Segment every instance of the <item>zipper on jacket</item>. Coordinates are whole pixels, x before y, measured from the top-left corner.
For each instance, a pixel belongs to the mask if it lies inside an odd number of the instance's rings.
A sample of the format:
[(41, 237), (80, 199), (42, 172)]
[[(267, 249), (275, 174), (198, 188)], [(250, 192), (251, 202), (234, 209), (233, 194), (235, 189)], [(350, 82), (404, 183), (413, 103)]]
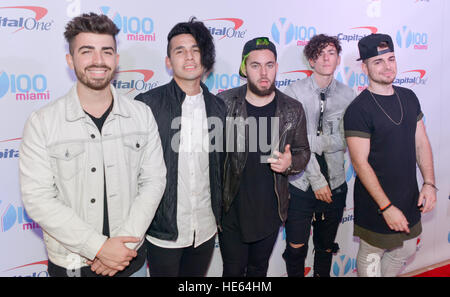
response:
[[(283, 219), (280, 210), (280, 199), (279, 194), (277, 190), (276, 178), (276, 174), (275, 172), (273, 173), (274, 179), (274, 187), (278, 202), (278, 213), (281, 220), (283, 221)], [(277, 147), (280, 144), (283, 137), (290, 128), (291, 128), (292, 124), (291, 122), (288, 122), (286, 126), (287, 126), (281, 135), (278, 141)], [(289, 196), (288, 197), (289, 199)]]
[(276, 179), (276, 175), (277, 174), (273, 173), (274, 179), (274, 189), (277, 197), (278, 205), (278, 213), (281, 220), (283, 223), (283, 219), (281, 215), (280, 208), (280, 199), (277, 189)]

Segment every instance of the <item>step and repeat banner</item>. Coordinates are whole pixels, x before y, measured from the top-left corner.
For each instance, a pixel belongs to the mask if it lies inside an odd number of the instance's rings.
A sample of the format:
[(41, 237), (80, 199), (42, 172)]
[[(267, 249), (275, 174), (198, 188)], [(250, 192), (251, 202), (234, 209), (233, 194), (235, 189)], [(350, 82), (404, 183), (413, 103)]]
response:
[[(357, 47), (358, 40), (369, 34), (377, 32), (390, 34), (394, 41), (398, 65), (397, 85), (413, 89), (420, 99), (428, 134), (432, 144), (437, 182), (439, 189), (436, 210), (423, 216), (423, 232), (417, 241), (417, 255), (406, 265), (405, 272), (412, 271), (450, 258), (450, 136), (445, 120), (450, 107), (448, 91), (443, 85), (450, 80), (448, 52), (450, 48), (449, 26), (450, 3), (445, 0), (357, 0), (337, 1), (281, 0), (277, 1), (261, 0), (257, 2), (236, 0), (218, 1), (196, 0), (192, 1), (88, 0), (12, 0), (0, 2), (0, 261), (0, 276), (24, 276), (47, 277), (47, 257), (40, 227), (29, 218), (21, 201), (18, 177), (18, 151), (25, 121), (31, 113), (66, 93), (75, 81), (75, 76), (66, 64), (65, 55), (69, 50), (63, 36), (65, 24), (72, 18), (84, 12), (102, 13), (110, 17), (121, 30), (118, 36), (118, 50), (120, 54), (120, 67), (113, 84), (122, 93), (132, 97), (170, 81), (171, 77), (165, 65), (167, 34), (174, 25), (193, 16), (204, 22), (214, 37), (217, 57), (214, 69), (204, 80), (211, 91), (217, 93), (246, 83), (238, 74), (242, 48), (246, 41), (258, 36), (267, 36), (277, 45), (279, 70), (276, 82), (278, 88), (284, 90), (290, 83), (309, 76), (312, 72), (302, 54), (304, 47), (314, 35), (324, 33), (338, 37), (343, 47), (341, 64), (336, 72), (336, 79), (346, 84), (359, 93), (368, 86), (368, 79), (361, 69)], [(333, 258), (331, 276), (356, 276), (356, 255), (359, 242), (353, 235), (353, 186), (355, 174), (347, 152), (345, 166), (350, 190), (347, 199), (347, 204), (337, 237), (341, 249)], [(269, 264), (268, 276), (286, 276), (285, 263), (281, 256), (286, 244), (284, 229), (280, 227), (279, 236)], [(207, 276), (222, 276), (222, 263), (218, 242)], [(313, 245), (311, 241), (306, 267), (307, 276), (312, 276)], [(418, 171), (420, 185), (422, 179)]]

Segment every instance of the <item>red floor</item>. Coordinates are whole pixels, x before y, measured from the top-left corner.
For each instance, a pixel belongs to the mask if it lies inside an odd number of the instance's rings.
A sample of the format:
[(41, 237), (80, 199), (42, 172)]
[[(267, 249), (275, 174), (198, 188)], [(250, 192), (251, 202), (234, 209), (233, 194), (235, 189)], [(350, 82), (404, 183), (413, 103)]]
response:
[(416, 277), (450, 277), (450, 264), (448, 265), (436, 268), (432, 270), (413, 276)]

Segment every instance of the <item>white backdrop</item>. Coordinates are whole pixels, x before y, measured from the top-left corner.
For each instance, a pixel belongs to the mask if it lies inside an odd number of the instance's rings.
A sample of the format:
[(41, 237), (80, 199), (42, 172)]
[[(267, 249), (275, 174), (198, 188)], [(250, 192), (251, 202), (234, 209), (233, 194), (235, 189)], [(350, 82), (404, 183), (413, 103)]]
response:
[[(359, 92), (367, 85), (367, 77), (362, 73), (358, 59), (357, 40), (372, 32), (388, 33), (393, 37), (398, 63), (398, 85), (414, 89), (419, 98), (425, 115), (427, 131), (432, 144), (439, 192), (436, 210), (423, 216), (423, 232), (419, 239), (415, 258), (407, 264), (405, 272), (450, 259), (450, 136), (444, 122), (450, 103), (443, 83), (450, 80), (450, 63), (446, 56), (450, 47), (450, 38), (446, 29), (450, 27), (450, 2), (443, 0), (361, 0), (331, 1), (290, 0), (247, 2), (238, 0), (216, 1), (197, 0), (189, 1), (168, 1), (44, 0), (40, 1), (7, 0), (0, 3), (0, 224), (0, 276), (47, 276), (47, 258), (40, 228), (28, 218), (21, 201), (18, 179), (18, 150), (24, 124), (31, 112), (66, 93), (75, 80), (65, 61), (67, 46), (63, 37), (64, 27), (71, 18), (82, 12), (106, 13), (122, 29), (118, 37), (118, 48), (121, 55), (119, 72), (113, 83), (121, 92), (133, 97), (139, 93), (169, 82), (171, 78), (164, 64), (167, 34), (176, 23), (195, 16), (206, 24), (215, 38), (217, 57), (214, 72), (204, 81), (213, 93), (244, 84), (237, 74), (243, 45), (247, 40), (259, 36), (267, 36), (277, 44), (279, 68), (276, 85), (282, 90), (290, 83), (311, 74), (302, 55), (303, 47), (313, 35), (321, 33), (338, 36), (343, 46), (342, 61), (335, 77)], [(354, 172), (346, 155), (347, 180), (350, 189), (342, 223), (337, 237), (341, 250), (333, 257), (331, 276), (355, 276), (358, 239), (353, 237), (353, 192)], [(285, 264), (281, 256), (285, 246), (284, 232), (282, 227), (270, 261), (268, 276), (286, 276)], [(208, 276), (220, 276), (223, 270), (219, 248), (217, 244)], [(312, 251), (310, 247), (306, 270), (311, 276)]]

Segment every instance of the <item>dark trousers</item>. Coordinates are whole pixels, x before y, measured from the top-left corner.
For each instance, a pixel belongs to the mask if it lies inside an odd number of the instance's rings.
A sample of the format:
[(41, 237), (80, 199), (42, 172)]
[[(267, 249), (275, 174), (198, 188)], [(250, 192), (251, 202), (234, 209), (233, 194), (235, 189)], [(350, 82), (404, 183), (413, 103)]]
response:
[(265, 277), (267, 273), (270, 257), (278, 235), (278, 230), (264, 239), (250, 243), (241, 242), (239, 230), (224, 229), (219, 235), (220, 248), (223, 262), (223, 277)]
[[(285, 224), (286, 236), (286, 249), (282, 256), (286, 262), (287, 271), (289, 277), (304, 277), (304, 267), (308, 249), (308, 243), (311, 230), (311, 225), (313, 226), (314, 262), (313, 272), (315, 277), (329, 277), (331, 268), (332, 256), (339, 248), (338, 244), (334, 242), (339, 225), (342, 219), (347, 191), (347, 186), (345, 182), (343, 185), (332, 191), (332, 203), (328, 204), (315, 198), (314, 192), (310, 188), (305, 192), (291, 185), (289, 187), (290, 194), (291, 196), (287, 220)], [(298, 244), (305, 244), (301, 247), (297, 248), (292, 247), (289, 243)]]
[(164, 248), (154, 245), (146, 240), (147, 248), (147, 256), (150, 274), (151, 277), (204, 277), (206, 274), (210, 264), (215, 245), (215, 235), (213, 237), (196, 248), (193, 245), (185, 248)]

